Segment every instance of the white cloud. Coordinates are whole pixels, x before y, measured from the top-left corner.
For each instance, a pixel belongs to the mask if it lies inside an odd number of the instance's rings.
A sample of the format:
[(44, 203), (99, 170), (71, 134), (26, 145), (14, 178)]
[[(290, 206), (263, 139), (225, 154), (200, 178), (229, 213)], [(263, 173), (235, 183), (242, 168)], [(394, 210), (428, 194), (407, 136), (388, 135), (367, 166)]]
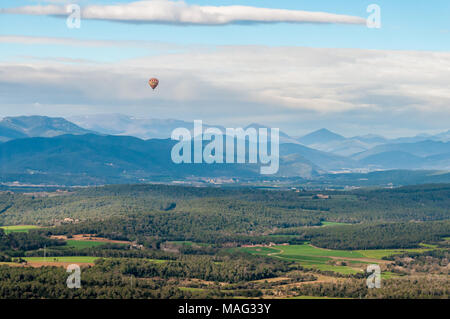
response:
[[(276, 23), (280, 22), (293, 23), (321, 23), (354, 24), (364, 25), (366, 20), (360, 17), (320, 12), (313, 12), (296, 10), (276, 9), (234, 5), (230, 6), (204, 6), (187, 4), (183, 1), (153, 0), (151, 1), (138, 1), (126, 4), (104, 5), (91, 5), (83, 6), (81, 14), (83, 19), (92, 19), (128, 22), (184, 24), (217, 25), (224, 25), (236, 23)], [(0, 9), (0, 13), (67, 16), (67, 6), (59, 5), (35, 5), (14, 8)]]

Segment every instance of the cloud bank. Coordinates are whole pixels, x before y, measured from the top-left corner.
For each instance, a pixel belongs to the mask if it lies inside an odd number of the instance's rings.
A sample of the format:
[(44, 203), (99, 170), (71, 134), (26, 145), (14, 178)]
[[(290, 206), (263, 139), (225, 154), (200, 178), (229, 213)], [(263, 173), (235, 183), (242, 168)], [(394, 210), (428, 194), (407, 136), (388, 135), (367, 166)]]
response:
[[(240, 23), (314, 23), (351, 24), (362, 25), (366, 24), (366, 20), (360, 17), (320, 12), (265, 8), (235, 5), (231, 6), (204, 6), (187, 4), (183, 1), (154, 0), (150, 1), (138, 1), (126, 4), (106, 5), (89, 5), (81, 7), (81, 18), (86, 19), (105, 20), (123, 22), (146, 23), (188, 24), (201, 25), (224, 25)], [(35, 5), (12, 8), (0, 9), (0, 13), (14, 14), (60, 16), (68, 16), (68, 7), (63, 5)]]
[[(212, 50), (197, 50), (189, 48), (181, 52), (161, 54), (111, 63), (58, 63), (57, 59), (0, 62), (0, 115), (12, 115), (11, 111), (30, 114), (56, 114), (64, 116), (78, 114), (109, 113), (124, 113), (155, 118), (202, 119), (206, 122), (234, 125), (255, 122), (280, 127), (294, 134), (325, 126), (352, 135), (373, 132), (385, 134), (397, 130), (403, 134), (417, 131), (447, 129), (450, 115), (450, 93), (448, 89), (450, 74), (450, 53), (443, 52), (383, 51), (351, 49), (330, 49), (287, 47), (239, 46), (220, 46)], [(153, 76), (160, 78), (160, 87), (154, 92), (148, 88), (147, 79)]]

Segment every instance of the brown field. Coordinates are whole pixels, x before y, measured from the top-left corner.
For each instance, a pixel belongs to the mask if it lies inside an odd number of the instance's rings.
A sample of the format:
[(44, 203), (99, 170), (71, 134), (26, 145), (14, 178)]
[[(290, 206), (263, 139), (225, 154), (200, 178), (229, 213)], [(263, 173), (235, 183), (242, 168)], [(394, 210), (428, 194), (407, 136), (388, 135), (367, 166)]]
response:
[(89, 234), (79, 234), (74, 236), (70, 238), (64, 235), (54, 235), (50, 237), (53, 239), (71, 240), (80, 241), (93, 241), (111, 243), (126, 244), (131, 245), (134, 243), (127, 241), (113, 240), (101, 237), (96, 237), (95, 235)]

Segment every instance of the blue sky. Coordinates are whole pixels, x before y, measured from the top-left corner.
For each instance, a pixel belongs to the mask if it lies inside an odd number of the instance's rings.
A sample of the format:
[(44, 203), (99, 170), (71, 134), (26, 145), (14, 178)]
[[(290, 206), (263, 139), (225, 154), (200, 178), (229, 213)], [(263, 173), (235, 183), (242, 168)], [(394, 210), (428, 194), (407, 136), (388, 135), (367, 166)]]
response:
[[(60, 72), (70, 64), (80, 64), (79, 68), (101, 68), (105, 65), (135, 65), (136, 61), (160, 61), (166, 65), (152, 65), (153, 69), (167, 75), (175, 83), (184, 81), (186, 74), (180, 74), (177, 81), (176, 69), (181, 58), (202, 56), (216, 70), (221, 69), (213, 63), (226, 47), (241, 48), (243, 56), (249, 53), (249, 46), (262, 47), (270, 53), (270, 59), (276, 54), (296, 55), (297, 49), (321, 48), (320, 55), (325, 57), (316, 70), (326, 66), (328, 60), (335, 65), (345, 52), (334, 49), (352, 49), (352, 61), (356, 67), (361, 51), (375, 50), (385, 59), (384, 51), (415, 52), (416, 57), (405, 53), (412, 63), (431, 64), (437, 52), (446, 65), (450, 44), (450, 2), (444, 0), (420, 1), (360, 1), (356, 0), (278, 1), (255, 0), (247, 1), (185, 0), (187, 4), (206, 6), (223, 6), (238, 5), (265, 8), (321, 12), (365, 18), (370, 14), (365, 11), (368, 5), (374, 3), (380, 5), (382, 29), (371, 29), (359, 24), (267, 23), (239, 23), (227, 25), (188, 25), (145, 23), (128, 23), (83, 19), (81, 29), (67, 29), (64, 18), (41, 15), (13, 14), (0, 13), (0, 62), (12, 68), (25, 62), (37, 69), (45, 70), (45, 63), (60, 61), (61, 67), (54, 72)], [(382, 94), (376, 82), (364, 84), (372, 92), (366, 97), (347, 96), (333, 107), (314, 107), (338, 96), (334, 93), (320, 100), (314, 86), (310, 88), (309, 103), (288, 90), (273, 92), (279, 99), (274, 99), (273, 105), (260, 105), (261, 99), (252, 95), (269, 96), (268, 86), (250, 87), (252, 94), (236, 90), (238, 80), (229, 87), (213, 83), (208, 94), (205, 87), (192, 87), (198, 94), (184, 94), (182, 83), (177, 87), (185, 98), (171, 99), (168, 95), (151, 101), (154, 105), (150, 115), (144, 107), (146, 97), (111, 101), (85, 92), (76, 84), (80, 99), (76, 100), (76, 91), (70, 93), (74, 98), (72, 102), (42, 95), (42, 90), (52, 90), (52, 83), (46, 73), (45, 87), (32, 87), (39, 93), (27, 100), (15, 98), (20, 90), (31, 85), (18, 80), (13, 83), (0, 82), (0, 91), (10, 88), (18, 90), (0, 100), (0, 116), (41, 112), (45, 115), (66, 115), (109, 111), (107, 105), (113, 104), (111, 111), (149, 117), (170, 117), (178, 115), (188, 119), (205, 115), (205, 120), (233, 122), (233, 116), (224, 112), (206, 112), (205, 102), (220, 105), (226, 102), (221, 97), (234, 93), (234, 98), (227, 102), (258, 111), (254, 118), (284, 127), (295, 133), (327, 126), (351, 135), (364, 128), (379, 132), (390, 130), (391, 135), (448, 129), (441, 116), (450, 114), (446, 107), (448, 99), (439, 82), (446, 74), (437, 74), (439, 68), (435, 65), (421, 97), (406, 97), (404, 92), (397, 94), (386, 88)], [(212, 72), (197, 61), (197, 65), (182, 72), (197, 71), (199, 83), (213, 77), (209, 84), (230, 70)], [(2, 9), (32, 5), (60, 4), (43, 1), (3, 0), (0, 5)], [(347, 79), (340, 83), (329, 74), (327, 78), (328, 86), (349, 88), (354, 83), (360, 85), (357, 79)], [(30, 38), (91, 40), (92, 45), (53, 41), (29, 42)], [(385, 123), (380, 113), (387, 105), (398, 118), (392, 123)], [(103, 1), (78, 1), (82, 7), (95, 4), (126, 4), (133, 1)], [(248, 70), (259, 74), (261, 68), (273, 73), (273, 68), (262, 63), (260, 68), (256, 63)], [(236, 122), (250, 121), (253, 116), (250, 112), (240, 117), (236, 116)], [(287, 81), (292, 85), (304, 83), (303, 78), (296, 79), (293, 74)], [(239, 49), (230, 58), (235, 68), (239, 63)], [(405, 121), (405, 117), (417, 113), (417, 107), (423, 116)], [(99, 41), (112, 41), (112, 45), (93, 45)], [(374, 69), (388, 70), (389, 61)], [(168, 105), (176, 106), (174, 113), (165, 111)], [(272, 110), (284, 101), (286, 105), (276, 112)], [(363, 107), (347, 105), (362, 100)], [(289, 101), (298, 101), (303, 106), (296, 108)], [(428, 109), (421, 105), (426, 102), (436, 104)], [(299, 130), (292, 117), (298, 122), (305, 121)], [(302, 52), (309, 59), (319, 59), (310, 54)], [(337, 117), (348, 123), (335, 124)], [(189, 105), (190, 113), (179, 113)], [(5, 38), (9, 36), (20, 37), (13, 41)], [(37, 109), (29, 107), (30, 103), (41, 106)], [(54, 83), (53, 91), (63, 89)], [(397, 82), (399, 88), (407, 87)], [(416, 75), (423, 70), (416, 69)], [(267, 116), (259, 113), (267, 111)], [(347, 72), (340, 68), (338, 72)]]
[[(350, 0), (342, 1), (328, 0), (308, 1), (290, 0), (268, 1), (264, 0), (244, 1), (194, 1), (187, 1), (187, 3), (205, 5), (230, 5), (235, 4), (271, 8), (326, 12), (364, 17), (368, 16), (366, 9), (369, 4), (376, 3), (381, 7), (382, 29), (369, 29), (364, 27), (351, 25), (332, 25), (292, 24), (286, 23), (219, 26), (181, 26), (150, 24), (144, 25), (117, 23), (102, 21), (83, 21), (82, 29), (67, 29), (61, 18), (19, 15), (2, 15), (0, 21), (0, 34), (7, 35), (13, 34), (35, 36), (69, 37), (87, 39), (141, 40), (169, 42), (183, 44), (237, 45), (301, 46), (331, 48), (357, 48), (391, 50), (421, 50), (448, 51), (450, 47), (450, 2), (445, 0), (419, 1), (396, 0), (372, 1)], [(39, 3), (43, 4), (45, 1), (2, 0), (1, 7), (6, 8)], [(132, 1), (81, 1), (81, 6), (85, 3), (94, 4), (126, 3)], [(13, 53), (24, 49), (18, 46), (5, 51), (2, 46), (2, 56)], [(105, 54), (98, 54), (97, 58), (101, 59)], [(41, 50), (45, 52), (47, 48), (36, 48)]]

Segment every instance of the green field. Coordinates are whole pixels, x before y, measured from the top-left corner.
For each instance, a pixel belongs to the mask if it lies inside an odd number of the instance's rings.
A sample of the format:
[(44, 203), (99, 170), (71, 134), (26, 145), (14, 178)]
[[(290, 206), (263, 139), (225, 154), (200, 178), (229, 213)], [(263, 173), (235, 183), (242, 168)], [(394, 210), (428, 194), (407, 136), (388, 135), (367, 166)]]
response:
[(67, 247), (78, 249), (90, 248), (99, 246), (107, 244), (105, 243), (107, 242), (91, 241), (72, 240), (67, 240), (66, 243), (67, 243)]
[(321, 222), (322, 226), (321, 224), (322, 227), (335, 226), (348, 225), (352, 225), (348, 223), (336, 222), (330, 222), (325, 221)]
[(401, 254), (409, 252), (423, 252), (428, 251), (433, 249), (418, 248), (416, 249), (389, 249), (369, 250), (361, 250), (355, 251), (368, 258), (378, 259), (382, 259), (383, 257), (387, 257), (392, 255)]
[(302, 245), (279, 246), (267, 247), (262, 247), (240, 248), (240, 250), (253, 254), (260, 255), (268, 255), (280, 258), (292, 260), (296, 261), (300, 260), (311, 261), (316, 261), (319, 263), (325, 259), (330, 260), (326, 257), (336, 257), (344, 259), (347, 258), (362, 258), (381, 259), (385, 257), (397, 254), (401, 254), (407, 252), (424, 252), (432, 249), (432, 247), (427, 248), (407, 249), (388, 249), (366, 250), (357, 250), (353, 251), (347, 250), (336, 250), (324, 249), (312, 246), (306, 243)]
[(275, 254), (281, 252), (279, 251), (281, 250), (267, 247), (252, 247), (250, 248), (247, 247), (243, 248), (239, 248), (239, 251), (241, 251), (256, 255), (264, 255), (264, 256), (272, 253)]
[(168, 260), (154, 259), (145, 259), (145, 260), (155, 263), (164, 263), (168, 262)]
[(315, 260), (319, 262), (330, 259), (329, 257), (352, 258), (362, 258), (366, 257), (357, 251), (335, 250), (324, 249), (311, 246), (311, 245), (306, 243), (301, 245), (275, 246), (271, 247), (252, 247), (240, 248), (240, 250), (253, 254), (262, 255), (269, 255), (274, 256), (285, 259), (294, 260), (299, 260), (304, 259), (309, 261), (313, 261)]
[[(358, 265), (370, 263), (365, 260), (358, 261), (358, 259), (370, 258), (371, 259), (381, 259), (384, 257), (396, 254), (400, 254), (406, 252), (421, 252), (429, 250), (429, 248), (409, 249), (394, 249), (372, 250), (358, 250), (354, 251), (346, 250), (334, 250), (318, 248), (306, 243), (301, 245), (297, 245), (264, 247), (251, 247), (239, 248), (239, 250), (252, 254), (257, 255), (269, 256), (286, 260), (298, 262), (304, 267), (309, 268), (316, 268), (325, 271), (333, 271), (345, 274), (359, 273), (362, 269)], [(349, 266), (338, 266), (330, 264), (333, 259), (338, 259), (342, 261), (346, 261)], [(385, 276), (392, 276), (386, 273)], [(351, 258), (351, 260), (346, 260), (346, 258)], [(356, 268), (351, 267), (356, 265)]]
[(39, 228), (39, 226), (29, 225), (15, 225), (13, 226), (0, 226), (0, 228), (2, 228), (6, 234), (8, 234), (14, 232), (27, 232), (31, 229), (35, 229)]
[(55, 262), (86, 263), (94, 263), (95, 260), (100, 258), (99, 257), (83, 256), (65, 256), (61, 257), (45, 257), (47, 258), (41, 257), (24, 257), (23, 259), (29, 262)]
[(321, 249), (323, 248), (314, 247), (309, 244), (305, 244), (301, 245), (276, 246), (277, 249), (281, 249), (283, 252), (282, 256), (288, 257), (289, 256), (299, 256), (297, 255), (306, 256), (320, 256), (331, 257), (354, 258), (361, 258), (365, 256), (356, 251), (339, 250)]
[(337, 266), (324, 263), (322, 264), (301, 263), (302, 266), (306, 268), (313, 268), (318, 269), (322, 271), (331, 271), (342, 274), (354, 274), (359, 273), (364, 271), (363, 269), (348, 267), (350, 266)]
[(317, 248), (306, 243), (301, 245), (278, 246), (268, 247), (252, 247), (240, 248), (240, 250), (251, 254), (270, 256), (286, 260), (299, 262), (303, 267), (310, 268), (316, 268), (325, 271), (333, 271), (345, 274), (350, 274), (359, 272), (361, 270), (346, 266), (335, 266), (328, 263), (332, 261), (331, 257), (335, 257), (344, 259), (347, 258), (363, 258), (363, 255), (355, 251), (332, 250)]

